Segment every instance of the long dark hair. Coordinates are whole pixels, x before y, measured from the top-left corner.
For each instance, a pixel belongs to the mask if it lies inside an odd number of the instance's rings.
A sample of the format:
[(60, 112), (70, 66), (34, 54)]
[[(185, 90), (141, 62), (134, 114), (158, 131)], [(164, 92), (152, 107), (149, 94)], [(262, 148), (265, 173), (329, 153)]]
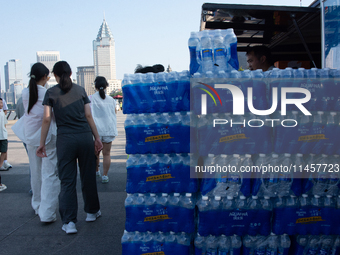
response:
[(60, 78), (59, 84), (62, 90), (66, 93), (72, 88), (72, 81), (70, 77), (72, 73), (71, 69), (69, 65), (66, 61), (58, 61), (54, 66), (52, 72)]
[(95, 88), (99, 90), (99, 94), (102, 99), (105, 99), (106, 98), (105, 91), (106, 87), (107, 89), (108, 83), (105, 77), (99, 76), (97, 76), (95, 80)]
[(29, 86), (29, 95), (28, 114), (30, 111), (36, 103), (38, 99), (38, 91), (37, 82), (39, 82), (44, 76), (48, 76), (49, 74), (49, 69), (43, 64), (39, 62), (37, 63), (35, 63), (31, 68)]

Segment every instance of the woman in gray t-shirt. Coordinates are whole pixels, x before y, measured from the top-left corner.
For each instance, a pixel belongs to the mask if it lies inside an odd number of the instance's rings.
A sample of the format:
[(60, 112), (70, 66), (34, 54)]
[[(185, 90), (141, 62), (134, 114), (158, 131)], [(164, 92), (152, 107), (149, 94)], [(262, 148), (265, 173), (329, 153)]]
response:
[[(61, 189), (59, 197), (59, 210), (63, 224), (62, 228), (67, 234), (78, 233), (75, 224), (77, 221), (77, 209), (78, 209), (76, 188), (77, 170), (77, 160), (78, 160), (84, 203), (84, 209), (87, 214), (86, 221), (94, 221), (101, 215), (96, 183), (96, 158), (95, 153), (98, 153), (103, 147), (91, 114), (90, 103), (85, 91), (82, 87), (72, 83), (70, 76), (72, 72), (68, 63), (64, 61), (59, 61), (54, 66), (52, 71), (58, 83), (57, 85), (47, 90), (43, 101), (44, 109), (44, 117), (42, 126), (40, 146), (37, 150), (37, 155), (41, 157), (46, 157), (45, 141), (51, 118), (52, 107), (55, 116), (57, 127), (57, 143), (58, 171), (61, 184)], [(95, 139), (93, 142), (93, 135)]]

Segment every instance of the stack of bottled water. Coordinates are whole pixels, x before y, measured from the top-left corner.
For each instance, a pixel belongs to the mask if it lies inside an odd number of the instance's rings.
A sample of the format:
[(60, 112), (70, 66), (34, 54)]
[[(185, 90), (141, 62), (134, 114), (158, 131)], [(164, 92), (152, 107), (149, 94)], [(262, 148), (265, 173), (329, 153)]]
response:
[(225, 30), (206, 30), (199, 32), (192, 32), (190, 37), (188, 41), (188, 45), (190, 54), (190, 74), (206, 72), (208, 71), (216, 73), (220, 71), (224, 71), (239, 70), (239, 65), (237, 55), (237, 39), (232, 28)]
[(321, 254), (334, 255), (340, 254), (340, 236), (330, 236), (320, 235), (322, 236), (316, 235), (300, 235), (293, 239), (292, 248), (291, 246), (289, 254), (300, 255), (310, 255), (314, 254), (317, 255)]
[(123, 110), (124, 114), (152, 113), (190, 111), (190, 79), (188, 71), (183, 71), (181, 72), (160, 73), (134, 74), (125, 74), (122, 83), (123, 99)]
[(271, 231), (271, 219), (273, 207), (272, 203), (269, 197), (265, 197), (263, 200), (255, 196), (247, 199), (244, 195), (236, 199), (230, 196), (223, 199), (218, 196), (212, 197), (202, 196), (197, 203), (199, 213), (198, 214), (198, 232), (201, 236), (216, 235), (236, 235), (240, 236), (247, 235), (269, 235)]
[(291, 235), (299, 234), (304, 235), (310, 234), (315, 235), (323, 234), (324, 235), (340, 235), (340, 222), (338, 218), (333, 216), (340, 214), (340, 197), (333, 197), (329, 195), (325, 197), (321, 197), (317, 195), (311, 196), (311, 197), (304, 193), (301, 197), (290, 196), (286, 197), (276, 197), (273, 202), (274, 205), (272, 221), (272, 231), (276, 234), (281, 234), (285, 233)]
[(130, 232), (135, 231), (144, 232), (148, 231), (155, 232), (159, 231), (166, 232), (172, 231), (175, 232), (180, 232), (193, 233), (195, 229), (194, 215), (195, 201), (191, 193), (182, 194), (178, 193), (168, 194), (169, 193), (155, 194), (156, 193), (144, 194), (141, 193), (137, 194), (128, 194), (128, 195), (125, 201), (126, 216), (125, 229)]
[(198, 191), (198, 182), (197, 178), (192, 178), (191, 173), (195, 173), (193, 169), (197, 161), (197, 157), (193, 154), (134, 154), (129, 157), (126, 164), (127, 168), (127, 174), (126, 193), (171, 193), (175, 192), (180, 193), (186, 192), (195, 193)]
[(175, 112), (177, 113), (147, 114), (140, 114), (136, 115), (134, 114), (128, 115), (125, 121), (126, 141), (126, 154), (145, 154), (150, 153), (154, 154), (163, 153), (190, 153), (190, 124), (191, 116), (190, 112)]
[(180, 233), (168, 232), (169, 233), (157, 232), (152, 233), (148, 232), (142, 233), (137, 231), (131, 232), (124, 231), (124, 234), (121, 240), (122, 244), (122, 254), (128, 254), (132, 255), (143, 254), (187, 254), (189, 255), (191, 251), (191, 243), (193, 238), (191, 234), (183, 233), (185, 232)]
[(222, 235), (218, 236), (211, 235), (204, 237), (197, 234), (197, 235), (194, 242), (195, 248), (195, 255), (203, 255), (218, 254), (222, 254), (241, 255), (241, 253), (242, 241), (240, 236), (233, 235), (231, 236)]

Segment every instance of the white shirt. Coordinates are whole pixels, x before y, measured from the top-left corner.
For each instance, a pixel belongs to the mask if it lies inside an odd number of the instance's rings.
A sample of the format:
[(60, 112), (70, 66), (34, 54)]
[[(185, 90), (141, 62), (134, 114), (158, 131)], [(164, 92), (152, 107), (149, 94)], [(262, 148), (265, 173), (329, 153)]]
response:
[(7, 131), (5, 125), (6, 124), (8, 123), (7, 119), (3, 111), (1, 111), (0, 114), (0, 140), (6, 140), (7, 138)]
[(117, 136), (118, 134), (117, 127), (117, 123), (115, 109), (116, 102), (115, 101), (111, 96), (107, 95), (106, 94), (105, 100), (101, 98), (98, 91), (97, 92), (88, 98), (91, 100), (91, 112), (99, 134), (99, 136)]
[[(29, 88), (25, 88), (22, 92), (22, 98), (23, 104), (25, 111), (24, 115), (13, 125), (12, 129), (14, 132), (23, 142), (32, 146), (39, 146), (40, 144), (41, 129), (43, 117), (44, 110), (44, 106), (42, 104), (47, 89), (40, 85), (37, 85), (38, 89), (38, 99), (28, 114), (29, 94)], [(51, 123), (48, 135), (46, 139), (46, 145), (50, 140), (52, 134), (56, 136), (56, 126), (53, 116), (51, 122)]]

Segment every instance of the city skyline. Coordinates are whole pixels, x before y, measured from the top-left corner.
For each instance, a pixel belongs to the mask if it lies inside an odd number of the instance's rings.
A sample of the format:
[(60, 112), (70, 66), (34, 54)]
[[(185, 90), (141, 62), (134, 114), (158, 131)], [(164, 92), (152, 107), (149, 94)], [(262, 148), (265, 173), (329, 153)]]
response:
[[(123, 2), (103, 0), (99, 0), (96, 4), (88, 1), (69, 1), (61, 0), (58, 6), (68, 6), (61, 11), (45, 12), (55, 8), (55, 3), (37, 0), (34, 5), (26, 1), (18, 0), (7, 3), (0, 11), (0, 22), (6, 25), (0, 26), (0, 33), (5, 40), (1, 40), (0, 68), (1, 86), (4, 86), (4, 65), (11, 59), (20, 59), (22, 63), (23, 82), (27, 84), (31, 64), (36, 63), (36, 51), (55, 50), (60, 52), (61, 59), (69, 63), (73, 72), (72, 78), (76, 79), (77, 66), (93, 66), (93, 47), (92, 42), (98, 31), (98, 25), (103, 19), (103, 11), (105, 11), (105, 20), (109, 25), (115, 41), (116, 73), (116, 79), (123, 79), (124, 73), (133, 73), (137, 64), (146, 65), (162, 64), (165, 68), (170, 64), (173, 71), (188, 70), (189, 62), (189, 53), (187, 43), (191, 31), (198, 31), (200, 23), (203, 0), (196, 0), (161, 2), (153, 0), (143, 1), (132, 0)], [(240, 2), (236, 0), (229, 0), (229, 4), (249, 4), (282, 5), (282, 1), (276, 0), (247, 0)], [(287, 0), (283, 5), (300, 6), (300, 0)], [(312, 1), (302, 1), (302, 6), (308, 6)], [(214, 3), (226, 3), (221, 0), (215, 0)], [(18, 35), (20, 39), (15, 39), (14, 32)], [(81, 3), (82, 8), (78, 9)]]

